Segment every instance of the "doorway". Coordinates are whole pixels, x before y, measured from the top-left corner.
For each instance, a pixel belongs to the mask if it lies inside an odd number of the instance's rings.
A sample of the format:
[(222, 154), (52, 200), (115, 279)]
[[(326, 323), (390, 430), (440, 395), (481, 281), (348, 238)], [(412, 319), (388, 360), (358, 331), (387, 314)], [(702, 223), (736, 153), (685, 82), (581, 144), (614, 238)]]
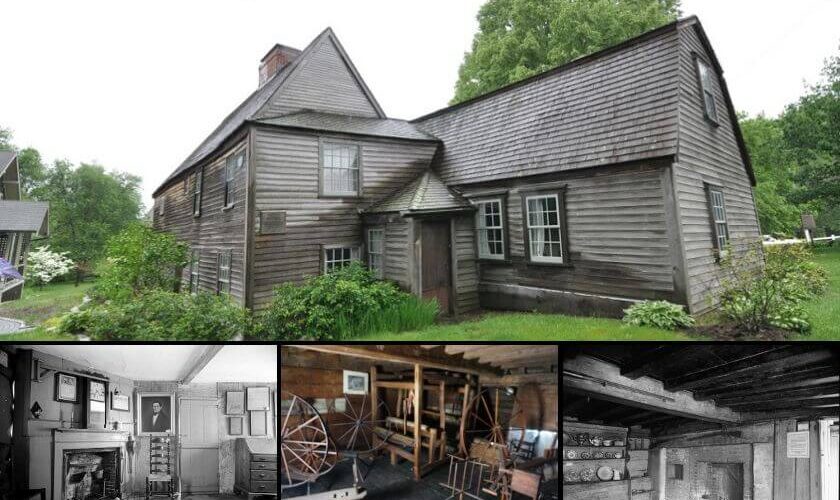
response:
[(743, 465), (739, 463), (727, 463), (725, 464), (713, 463), (709, 467), (709, 473), (707, 483), (708, 494), (705, 498), (709, 500), (743, 500)]
[(421, 269), (422, 297), (427, 300), (437, 299), (442, 314), (449, 314), (451, 310), (451, 253), (450, 220), (421, 221), (421, 245), (422, 265)]
[(185, 398), (179, 400), (179, 435), (181, 439), (180, 461), (181, 481), (183, 493), (219, 493), (219, 430), (218, 403), (216, 399), (189, 399)]

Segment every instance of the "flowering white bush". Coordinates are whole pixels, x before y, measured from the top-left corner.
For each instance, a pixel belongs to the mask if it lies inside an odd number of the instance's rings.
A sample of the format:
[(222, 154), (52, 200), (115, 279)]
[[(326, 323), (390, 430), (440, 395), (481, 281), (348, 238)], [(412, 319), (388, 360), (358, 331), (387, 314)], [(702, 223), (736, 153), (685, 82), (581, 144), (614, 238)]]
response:
[(70, 259), (66, 257), (66, 252), (54, 252), (49, 250), (49, 246), (45, 246), (31, 251), (28, 256), (28, 264), (26, 270), (27, 277), (32, 279), (37, 285), (43, 285), (48, 283), (54, 279), (71, 271), (74, 266), (74, 262)]

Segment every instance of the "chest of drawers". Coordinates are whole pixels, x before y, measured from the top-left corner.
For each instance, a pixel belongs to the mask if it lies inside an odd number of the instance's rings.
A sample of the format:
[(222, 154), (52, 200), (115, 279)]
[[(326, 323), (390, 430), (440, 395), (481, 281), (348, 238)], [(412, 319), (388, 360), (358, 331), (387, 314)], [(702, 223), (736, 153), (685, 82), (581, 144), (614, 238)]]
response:
[(249, 499), (253, 496), (262, 495), (271, 495), (276, 496), (278, 492), (277, 483), (277, 444), (276, 439), (238, 438), (235, 443), (235, 489), (237, 493), (243, 493), (248, 495)]

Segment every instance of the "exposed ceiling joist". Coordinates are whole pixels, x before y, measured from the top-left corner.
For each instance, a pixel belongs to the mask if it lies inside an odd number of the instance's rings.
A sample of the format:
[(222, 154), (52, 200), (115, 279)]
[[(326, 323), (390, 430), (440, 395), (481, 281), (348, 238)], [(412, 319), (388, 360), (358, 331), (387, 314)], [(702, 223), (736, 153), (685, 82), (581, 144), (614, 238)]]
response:
[(786, 409), (767, 412), (768, 411), (754, 412), (743, 412), (742, 415), (743, 422), (752, 422), (765, 421), (777, 419), (796, 418), (812, 418), (824, 416), (833, 417), (840, 417), (840, 407), (835, 407), (803, 409), (803, 408)]
[(786, 408), (813, 408), (829, 406), (840, 406), (840, 398), (836, 394), (831, 396), (818, 397), (805, 400), (785, 399), (765, 401), (757, 403), (734, 403), (727, 406), (733, 409), (742, 411), (779, 409)]
[(657, 346), (637, 355), (628, 363), (622, 365), (620, 374), (630, 379), (636, 379), (649, 373), (651, 366), (662, 362), (664, 356), (672, 355), (687, 347), (666, 344)]
[(701, 401), (713, 399), (746, 396), (764, 393), (770, 393), (788, 389), (797, 389), (823, 383), (840, 383), (840, 375), (837, 375), (837, 368), (831, 367), (831, 371), (809, 372), (814, 374), (814, 378), (802, 376), (789, 379), (772, 378), (768, 381), (757, 381), (751, 384), (739, 384), (734, 386), (724, 385), (702, 390), (693, 391), (695, 399)]
[(189, 384), (207, 365), (219, 352), (225, 345), (204, 345), (204, 350), (195, 360), (192, 364), (187, 365), (183, 375), (178, 382), (181, 384)]
[(715, 398), (716, 403), (726, 406), (733, 404), (760, 403), (769, 401), (806, 399), (817, 396), (837, 395), (840, 390), (840, 386), (835, 382), (811, 386), (792, 389), (783, 389), (774, 391), (768, 390), (761, 392), (757, 392), (751, 395), (744, 395), (721, 397)]

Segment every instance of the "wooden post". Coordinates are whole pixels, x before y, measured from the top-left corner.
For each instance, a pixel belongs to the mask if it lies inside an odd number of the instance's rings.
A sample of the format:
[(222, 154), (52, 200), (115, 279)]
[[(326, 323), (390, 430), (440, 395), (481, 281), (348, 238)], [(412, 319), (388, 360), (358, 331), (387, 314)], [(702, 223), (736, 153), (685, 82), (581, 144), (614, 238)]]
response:
[[(470, 393), (470, 389), (471, 375), (467, 375), (464, 387), (464, 394), (462, 404), (462, 410), (459, 425), (466, 425), (464, 421), (466, 417), (468, 406), (471, 394)], [(469, 450), (465, 449), (459, 451), (464, 454), (464, 458), (469, 457)], [(459, 440), (464, 436), (458, 436)]]
[(446, 402), (445, 393), (445, 382), (441, 381), (439, 384), (439, 427), (441, 430), (445, 429), (446, 418), (445, 411), (445, 400)]
[(414, 458), (414, 479), (420, 481), (422, 447), (421, 446), (421, 417), (422, 411), (423, 369), (421, 365), (415, 363), (414, 368)]
[(370, 383), (371, 387), (370, 391), (371, 407), (371, 420), (374, 426), (376, 425), (375, 423), (378, 419), (378, 399), (377, 376), (377, 368), (375, 365), (371, 365), (370, 370)]

